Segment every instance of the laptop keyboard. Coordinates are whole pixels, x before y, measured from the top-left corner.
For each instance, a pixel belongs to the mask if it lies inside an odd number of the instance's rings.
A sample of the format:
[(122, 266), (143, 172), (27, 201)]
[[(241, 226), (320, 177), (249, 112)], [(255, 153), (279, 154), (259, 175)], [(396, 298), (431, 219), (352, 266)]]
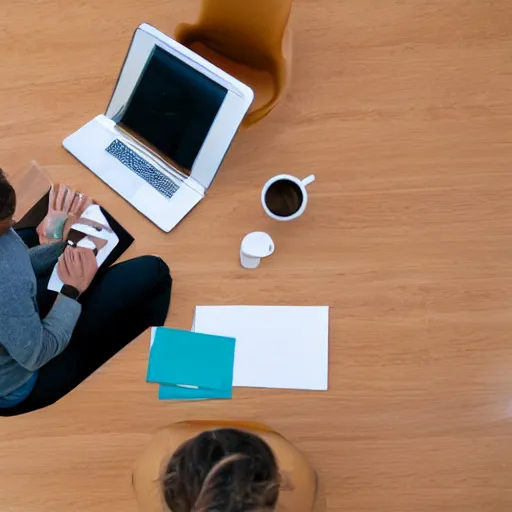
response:
[(117, 159), (126, 167), (143, 179), (165, 197), (170, 198), (179, 190), (179, 185), (141, 157), (134, 151), (119, 140), (115, 139), (105, 150)]

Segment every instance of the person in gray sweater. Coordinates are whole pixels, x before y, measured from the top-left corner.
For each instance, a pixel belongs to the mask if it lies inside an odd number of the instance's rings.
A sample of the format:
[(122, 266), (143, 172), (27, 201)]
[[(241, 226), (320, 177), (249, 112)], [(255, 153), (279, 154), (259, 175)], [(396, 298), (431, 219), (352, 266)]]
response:
[[(159, 258), (147, 256), (121, 263), (101, 273), (94, 279), (98, 270), (94, 253), (89, 249), (71, 247), (62, 242), (35, 246), (29, 249), (13, 228), (13, 216), (16, 204), (15, 192), (0, 169), (0, 417), (29, 412), (51, 404), (63, 397), (131, 341), (149, 327), (163, 325), (168, 312), (172, 282), (167, 265)], [(51, 272), (58, 260), (58, 274), (65, 285), (60, 294), (48, 291), (47, 285)]]

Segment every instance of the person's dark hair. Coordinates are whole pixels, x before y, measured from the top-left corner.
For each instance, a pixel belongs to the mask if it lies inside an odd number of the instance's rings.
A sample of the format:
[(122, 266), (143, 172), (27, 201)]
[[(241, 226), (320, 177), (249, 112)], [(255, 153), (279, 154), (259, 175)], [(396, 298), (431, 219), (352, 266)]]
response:
[(0, 222), (8, 218), (13, 216), (15, 211), (16, 205), (16, 196), (15, 192), (13, 188), (8, 181), (2, 169), (0, 169)]
[(274, 511), (278, 499), (280, 484), (279, 472), (274, 454), (265, 441), (257, 436), (240, 430), (226, 428), (204, 432), (182, 444), (168, 462), (163, 481), (163, 491), (166, 504), (172, 512), (253, 512)]

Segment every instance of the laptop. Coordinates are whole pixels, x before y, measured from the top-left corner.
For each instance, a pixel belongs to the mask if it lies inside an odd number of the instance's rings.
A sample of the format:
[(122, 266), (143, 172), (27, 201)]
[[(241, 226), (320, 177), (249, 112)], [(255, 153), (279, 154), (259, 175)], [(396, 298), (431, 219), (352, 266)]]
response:
[(99, 115), (63, 141), (63, 147), (162, 230), (168, 233), (184, 218), (205, 195), (217, 173), (237, 131), (254, 98), (253, 90), (148, 24), (142, 24), (136, 30), (105, 114)]

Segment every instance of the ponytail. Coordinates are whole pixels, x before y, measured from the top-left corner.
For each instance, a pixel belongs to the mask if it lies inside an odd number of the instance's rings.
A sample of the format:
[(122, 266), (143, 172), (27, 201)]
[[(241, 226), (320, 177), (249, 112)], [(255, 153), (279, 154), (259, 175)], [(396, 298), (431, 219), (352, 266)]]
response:
[(216, 484), (219, 476), (223, 469), (231, 464), (244, 458), (244, 456), (240, 454), (234, 454), (226, 457), (216, 464), (207, 475), (196, 501), (191, 512), (209, 512), (214, 504), (215, 500), (215, 496), (219, 491)]
[[(271, 512), (275, 508), (268, 506), (276, 501), (279, 490), (279, 482), (253, 482), (254, 464), (249, 456), (241, 454), (234, 454), (224, 458), (211, 469), (206, 478), (191, 512), (214, 512), (225, 510), (240, 512)], [(226, 488), (226, 481), (230, 481), (231, 485)]]

